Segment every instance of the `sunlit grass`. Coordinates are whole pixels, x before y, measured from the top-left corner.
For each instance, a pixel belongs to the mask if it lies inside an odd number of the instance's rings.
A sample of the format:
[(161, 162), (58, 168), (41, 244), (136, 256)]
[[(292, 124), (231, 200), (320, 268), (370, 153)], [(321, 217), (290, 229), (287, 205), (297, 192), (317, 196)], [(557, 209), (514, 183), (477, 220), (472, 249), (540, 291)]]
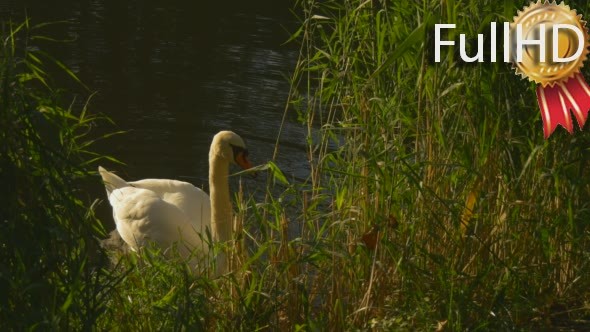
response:
[[(459, 31), (473, 37), (491, 21), (510, 20), (519, 7), (511, 2), (479, 1), (412, 2), (347, 1), (342, 5), (337, 2), (301, 2), (307, 12), (301, 33), (303, 44), (298, 83), (308, 89), (293, 98), (310, 127), (319, 122), (322, 130), (309, 146), (313, 165), (311, 201), (327, 200), (333, 208), (328, 215), (317, 214), (318, 224), (331, 224), (321, 240), (330, 249), (317, 268), (316, 280), (327, 293), (321, 299), (321, 312), (330, 313), (325, 320), (335, 326), (432, 328), (442, 321), (450, 329), (503, 328), (542, 326), (588, 318), (586, 274), (588, 270), (588, 211), (587, 135), (582, 132), (572, 137), (562, 131), (545, 142), (532, 86), (515, 76), (508, 64), (462, 65), (452, 58), (452, 51), (438, 65), (430, 59), (432, 50), (426, 37), (434, 22), (457, 23)], [(576, 8), (587, 10), (585, 2)]]

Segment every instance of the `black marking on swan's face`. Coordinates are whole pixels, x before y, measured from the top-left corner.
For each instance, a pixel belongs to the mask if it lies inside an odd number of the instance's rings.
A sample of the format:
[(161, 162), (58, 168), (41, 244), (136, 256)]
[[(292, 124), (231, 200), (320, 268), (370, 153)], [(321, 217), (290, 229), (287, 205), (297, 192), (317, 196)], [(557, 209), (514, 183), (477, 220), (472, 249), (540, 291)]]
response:
[(252, 165), (248, 159), (248, 151), (246, 148), (230, 144), (230, 145), (232, 149), (233, 157), (233, 161), (239, 166), (243, 169), (248, 169), (252, 168)]
[(231, 144), (230, 145), (231, 149), (232, 147), (233, 159), (236, 164), (239, 164), (237, 158), (241, 155), (245, 158), (247, 158), (249, 154), (248, 149), (238, 146)]

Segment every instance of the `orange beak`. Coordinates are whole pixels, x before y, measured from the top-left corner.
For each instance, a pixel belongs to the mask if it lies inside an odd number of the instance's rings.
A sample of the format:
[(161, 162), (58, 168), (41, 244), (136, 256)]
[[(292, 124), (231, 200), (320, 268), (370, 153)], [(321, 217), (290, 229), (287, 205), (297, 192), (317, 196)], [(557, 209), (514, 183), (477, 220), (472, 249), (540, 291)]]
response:
[(239, 153), (236, 157), (236, 162), (242, 169), (246, 170), (252, 168), (252, 164), (250, 162), (244, 154), (245, 153)]

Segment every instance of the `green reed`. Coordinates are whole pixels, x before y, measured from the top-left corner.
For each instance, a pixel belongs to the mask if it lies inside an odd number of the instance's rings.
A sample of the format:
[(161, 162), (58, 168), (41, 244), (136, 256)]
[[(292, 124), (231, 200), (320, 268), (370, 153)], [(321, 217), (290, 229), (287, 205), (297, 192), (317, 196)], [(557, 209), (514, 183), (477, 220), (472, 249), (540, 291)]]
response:
[(0, 155), (0, 180), (2, 184), (0, 218), (0, 294), (0, 325), (4, 330), (86, 328), (93, 326), (105, 308), (104, 298), (117, 282), (107, 271), (99, 268), (108, 258), (98, 249), (98, 238), (104, 236), (102, 225), (94, 216), (89, 204), (82, 200), (83, 195), (78, 188), (91, 178), (85, 167), (95, 159), (104, 158), (88, 150), (93, 141), (87, 133), (96, 124), (102, 122), (99, 117), (88, 115), (87, 105), (74, 103), (66, 108), (62, 104), (63, 95), (52, 86), (48, 68), (56, 68), (75, 79), (74, 74), (60, 62), (32, 45), (32, 41), (46, 39), (42, 33), (44, 25), (32, 26), (27, 21), (19, 25), (4, 22), (0, 50)]
[[(318, 288), (325, 290), (318, 302), (327, 324), (345, 328), (435, 328), (438, 323), (454, 330), (551, 326), (588, 317), (588, 283), (584, 277), (588, 270), (589, 177), (587, 172), (588, 138), (583, 131), (571, 136), (562, 130), (544, 141), (532, 84), (519, 79), (507, 64), (465, 65), (458, 62), (449, 51), (441, 63), (434, 63), (428, 35), (436, 23), (457, 23), (457, 31), (474, 37), (492, 21), (509, 21), (526, 3), (488, 1), (396, 2), (378, 1), (300, 2), (305, 14), (299, 36), (303, 48), (295, 80), (300, 88), (292, 97), (292, 105), (301, 112), (310, 128), (321, 127), (308, 149), (312, 166), (310, 202), (327, 200), (332, 209), (316, 215), (318, 225), (329, 223), (329, 230), (318, 239), (330, 249), (313, 274)], [(570, 3), (577, 10), (587, 11), (587, 3)]]

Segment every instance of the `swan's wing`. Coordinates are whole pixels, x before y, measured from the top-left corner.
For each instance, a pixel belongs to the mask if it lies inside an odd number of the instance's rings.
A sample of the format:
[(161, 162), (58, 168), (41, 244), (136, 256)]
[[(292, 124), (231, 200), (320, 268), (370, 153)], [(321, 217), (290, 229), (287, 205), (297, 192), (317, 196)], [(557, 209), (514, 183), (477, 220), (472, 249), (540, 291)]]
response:
[(130, 185), (124, 180), (118, 176), (113, 173), (108, 171), (102, 167), (100, 166), (99, 165), (98, 169), (101, 176), (104, 184), (107, 191), (107, 196), (111, 194), (114, 189), (125, 187)]
[(162, 179), (146, 179), (129, 183), (134, 187), (146, 189), (152, 191), (163, 200), (175, 206), (186, 214), (193, 224), (196, 230), (204, 234), (206, 229), (210, 227), (211, 210), (210, 197), (202, 190), (189, 183), (181, 181)]
[(134, 249), (145, 245), (149, 242), (153, 242), (166, 249), (175, 243), (183, 243), (178, 247), (183, 255), (187, 255), (196, 248), (203, 249), (204, 244), (184, 212), (174, 205), (161, 199), (154, 191), (133, 187), (125, 187), (114, 190), (109, 197), (118, 231), (125, 242)]

